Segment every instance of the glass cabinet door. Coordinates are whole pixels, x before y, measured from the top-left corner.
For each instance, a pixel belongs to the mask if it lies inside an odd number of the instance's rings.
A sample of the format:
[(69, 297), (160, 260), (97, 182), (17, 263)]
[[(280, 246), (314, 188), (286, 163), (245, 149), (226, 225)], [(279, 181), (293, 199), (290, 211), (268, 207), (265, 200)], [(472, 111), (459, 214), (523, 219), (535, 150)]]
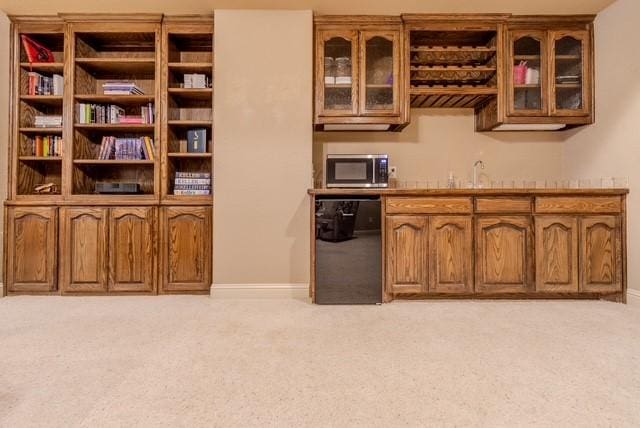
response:
[(547, 62), (546, 57), (546, 33), (542, 31), (513, 31), (509, 33), (510, 47), (510, 60), (508, 70), (508, 114), (518, 116), (542, 116), (548, 114), (546, 85)]
[(566, 32), (551, 32), (550, 37), (552, 69), (551, 96), (551, 114), (559, 116), (580, 116), (587, 115), (590, 108), (588, 68), (589, 61), (587, 45), (589, 37), (588, 31), (568, 31)]
[(320, 50), (318, 54), (319, 80), (317, 84), (321, 89), (319, 93), (321, 110), (319, 115), (330, 116), (347, 116), (356, 115), (358, 110), (357, 97), (357, 74), (358, 68), (357, 31), (322, 31), (319, 35)]
[(363, 94), (360, 105), (360, 113), (364, 115), (399, 115), (399, 104), (398, 100), (399, 94), (399, 33), (391, 31), (386, 32), (362, 31), (360, 38), (361, 57), (363, 61), (361, 73), (360, 93)]

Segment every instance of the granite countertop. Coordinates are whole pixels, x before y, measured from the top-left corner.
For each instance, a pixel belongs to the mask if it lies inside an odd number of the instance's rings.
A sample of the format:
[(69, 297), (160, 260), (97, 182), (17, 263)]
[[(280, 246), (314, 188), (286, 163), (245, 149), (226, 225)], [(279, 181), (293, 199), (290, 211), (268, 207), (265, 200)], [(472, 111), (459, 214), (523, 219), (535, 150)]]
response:
[(308, 189), (308, 194), (313, 195), (369, 195), (392, 196), (519, 196), (552, 195), (563, 196), (569, 195), (584, 196), (588, 195), (595, 196), (600, 196), (623, 195), (629, 193), (629, 189), (623, 188), (614, 188), (603, 189), (599, 188), (587, 189), (572, 189), (568, 188), (556, 189), (523, 189), (519, 188), (507, 189), (425, 189), (418, 188), (414, 189), (407, 188), (367, 189), (322, 188), (320, 189)]

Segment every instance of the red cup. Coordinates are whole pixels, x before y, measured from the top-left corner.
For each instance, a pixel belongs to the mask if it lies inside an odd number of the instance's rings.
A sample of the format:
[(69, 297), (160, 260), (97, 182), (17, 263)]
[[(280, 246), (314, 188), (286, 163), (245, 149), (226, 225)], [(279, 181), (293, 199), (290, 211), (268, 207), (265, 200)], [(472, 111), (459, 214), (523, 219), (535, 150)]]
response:
[(517, 65), (516, 67), (515, 65), (513, 70), (514, 74), (513, 78), (514, 80), (514, 84), (525, 84), (526, 80), (527, 66), (525, 65)]

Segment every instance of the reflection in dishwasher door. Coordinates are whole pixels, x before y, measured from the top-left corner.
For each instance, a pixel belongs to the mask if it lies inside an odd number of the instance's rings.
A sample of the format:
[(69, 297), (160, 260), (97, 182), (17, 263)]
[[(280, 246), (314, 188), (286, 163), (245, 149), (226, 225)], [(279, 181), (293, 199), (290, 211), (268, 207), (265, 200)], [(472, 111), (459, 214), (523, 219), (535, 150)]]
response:
[(381, 204), (379, 197), (369, 198), (359, 197), (317, 198), (315, 210), (316, 214), (316, 304), (374, 304), (382, 301), (381, 220), (380, 216)]

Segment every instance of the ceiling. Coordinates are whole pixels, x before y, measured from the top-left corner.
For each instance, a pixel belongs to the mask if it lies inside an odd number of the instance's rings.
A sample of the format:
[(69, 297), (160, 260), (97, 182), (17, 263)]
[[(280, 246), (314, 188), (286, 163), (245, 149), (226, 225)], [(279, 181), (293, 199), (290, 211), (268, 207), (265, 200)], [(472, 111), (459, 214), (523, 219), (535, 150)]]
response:
[(215, 9), (310, 9), (321, 14), (383, 14), (468, 12), (531, 14), (590, 14), (599, 12), (616, 0), (133, 0), (109, 0), (100, 2), (89, 0), (0, 0), (0, 9), (8, 14), (54, 14), (59, 12), (76, 13), (117, 13), (148, 12), (174, 14), (200, 14), (209, 13)]

